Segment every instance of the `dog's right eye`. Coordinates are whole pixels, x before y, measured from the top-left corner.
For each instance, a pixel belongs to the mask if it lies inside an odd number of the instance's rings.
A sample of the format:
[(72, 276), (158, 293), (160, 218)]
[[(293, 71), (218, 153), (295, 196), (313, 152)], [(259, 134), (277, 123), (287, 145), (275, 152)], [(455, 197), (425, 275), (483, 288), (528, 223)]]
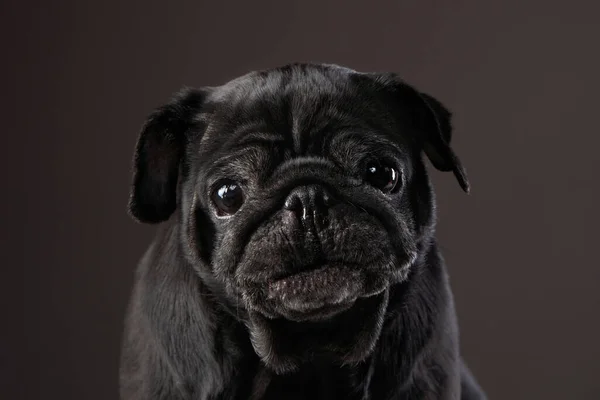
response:
[(213, 192), (211, 197), (213, 202), (217, 209), (217, 216), (224, 216), (233, 215), (242, 205), (244, 201), (244, 197), (242, 189), (239, 184), (233, 181), (223, 181)]

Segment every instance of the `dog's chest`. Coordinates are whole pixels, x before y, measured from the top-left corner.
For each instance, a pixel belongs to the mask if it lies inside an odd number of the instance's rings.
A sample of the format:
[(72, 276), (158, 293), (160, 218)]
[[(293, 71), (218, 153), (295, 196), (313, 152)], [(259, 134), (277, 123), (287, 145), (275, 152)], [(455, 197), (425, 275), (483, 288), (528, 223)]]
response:
[[(282, 399), (291, 400), (325, 400), (346, 399), (350, 400), (363, 398), (361, 393), (355, 389), (355, 384), (349, 375), (341, 371), (332, 369), (316, 369), (312, 370), (307, 370), (290, 375), (284, 376), (270, 376), (263, 382), (256, 382), (255, 388), (262, 386), (251, 398), (258, 400), (278, 400)], [(264, 381), (265, 377), (257, 377), (257, 379)]]

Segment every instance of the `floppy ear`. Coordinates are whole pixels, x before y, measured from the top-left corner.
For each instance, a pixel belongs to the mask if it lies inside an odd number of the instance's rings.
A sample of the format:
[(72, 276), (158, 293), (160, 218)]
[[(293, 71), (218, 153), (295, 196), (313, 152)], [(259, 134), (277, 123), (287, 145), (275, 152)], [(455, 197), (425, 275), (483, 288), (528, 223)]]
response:
[(377, 73), (374, 77), (376, 81), (392, 91), (393, 95), (405, 110), (414, 127), (420, 134), (418, 139), (425, 153), (435, 168), (442, 171), (453, 171), (453, 172), (461, 187), (467, 194), (470, 190), (470, 184), (465, 169), (451, 147), (450, 143), (452, 134), (451, 115), (450, 111), (435, 98), (418, 90), (407, 84), (394, 73), (387, 73), (381, 74)]
[(190, 89), (186, 88), (175, 95), (170, 102), (151, 113), (139, 134), (133, 161), (133, 180), (130, 194), (129, 211), (133, 218), (140, 222), (149, 223), (157, 223), (167, 220), (177, 208), (177, 184), (180, 165), (187, 142), (188, 131), (193, 124), (194, 117), (200, 109), (205, 98), (205, 91), (200, 89)]
[(450, 111), (437, 100), (428, 94), (422, 93), (413, 88), (411, 88), (419, 98), (421, 103), (417, 108), (425, 107), (424, 109), (417, 111), (419, 126), (425, 134), (423, 145), (424, 152), (427, 155), (434, 167), (441, 171), (453, 171), (453, 172), (461, 187), (468, 194), (470, 190), (470, 184), (465, 169), (462, 165), (458, 157), (450, 146), (450, 142), (452, 134), (451, 115)]

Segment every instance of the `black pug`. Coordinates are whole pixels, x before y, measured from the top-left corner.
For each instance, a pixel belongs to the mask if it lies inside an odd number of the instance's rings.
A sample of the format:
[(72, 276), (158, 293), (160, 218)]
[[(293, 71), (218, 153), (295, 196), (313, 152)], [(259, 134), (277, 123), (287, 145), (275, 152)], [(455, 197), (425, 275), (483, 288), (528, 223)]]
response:
[(151, 114), (139, 137), (134, 160), (134, 174), (129, 209), (134, 218), (143, 223), (161, 223), (157, 237), (139, 264), (127, 318), (121, 365), (121, 397), (128, 400), (181, 399), (482, 399), (486, 398), (459, 355), (457, 322), (447, 272), (434, 237), (435, 213), (434, 196), (421, 155), (423, 151), (438, 170), (453, 172), (464, 191), (470, 190), (466, 174), (450, 145), (451, 127), (449, 111), (435, 99), (414, 89), (393, 74), (362, 73), (335, 65), (297, 64), (247, 74), (222, 86), (185, 90)]

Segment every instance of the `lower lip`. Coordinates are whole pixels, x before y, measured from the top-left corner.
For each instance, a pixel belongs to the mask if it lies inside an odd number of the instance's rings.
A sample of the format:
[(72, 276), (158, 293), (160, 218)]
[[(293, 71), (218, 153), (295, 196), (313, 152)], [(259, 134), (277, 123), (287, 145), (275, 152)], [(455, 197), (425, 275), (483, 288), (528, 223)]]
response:
[(283, 292), (301, 295), (307, 292), (312, 292), (322, 290), (327, 290), (333, 287), (342, 287), (355, 286), (358, 279), (359, 271), (354, 271), (347, 267), (333, 266), (324, 266), (317, 269), (299, 273), (275, 280), (270, 282), (268, 288), (268, 298), (278, 297)]
[(281, 312), (287, 319), (298, 322), (307, 321), (312, 321), (316, 322), (325, 320), (342, 313), (350, 309), (355, 304), (356, 300), (351, 301), (338, 304), (329, 304), (318, 307), (311, 308), (301, 307), (299, 310), (289, 306)]
[(361, 291), (359, 272), (346, 267), (334, 266), (326, 266), (318, 269), (300, 273), (269, 282), (267, 299), (275, 301), (289, 310), (298, 313), (315, 313), (329, 312), (334, 313), (350, 307), (355, 301)]

